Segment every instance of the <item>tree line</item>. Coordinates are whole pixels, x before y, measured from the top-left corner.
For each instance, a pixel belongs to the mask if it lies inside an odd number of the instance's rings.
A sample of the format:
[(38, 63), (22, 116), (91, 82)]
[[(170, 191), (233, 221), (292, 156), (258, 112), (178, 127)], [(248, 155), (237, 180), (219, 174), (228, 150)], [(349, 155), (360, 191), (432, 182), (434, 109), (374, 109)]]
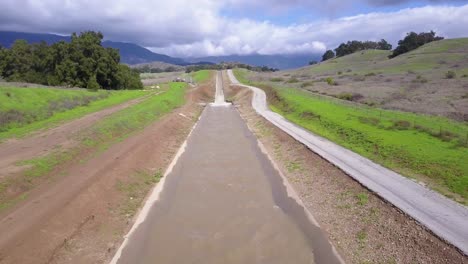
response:
[[(385, 39), (381, 39), (379, 42), (369, 41), (359, 41), (355, 40), (349, 41), (345, 43), (341, 43), (335, 50), (328, 50), (324, 53), (322, 57), (322, 62), (336, 57), (340, 57), (354, 53), (358, 51), (373, 49), (380, 50), (392, 50), (392, 45), (388, 43)], [(389, 58), (393, 58), (397, 56), (415, 49), (421, 46), (430, 42), (445, 39), (442, 37), (436, 36), (436, 34), (433, 30), (429, 32), (422, 32), (418, 34), (414, 32), (407, 33), (407, 35), (404, 39), (399, 41), (397, 47), (393, 51)]]
[(139, 73), (131, 69), (126, 65), (120, 64), (120, 55), (118, 49), (108, 48), (104, 48), (102, 45), (103, 34), (99, 32), (87, 31), (80, 34), (72, 33), (70, 42), (62, 41), (48, 46), (45, 42), (29, 44), (24, 40), (18, 40), (8, 49), (0, 47), (0, 75), (5, 79), (9, 81), (17, 81), (35, 83), (54, 86), (64, 85), (69, 86), (87, 88), (95, 90), (100, 89), (110, 89), (114, 90), (127, 89), (143, 89), (143, 85), (140, 78)]

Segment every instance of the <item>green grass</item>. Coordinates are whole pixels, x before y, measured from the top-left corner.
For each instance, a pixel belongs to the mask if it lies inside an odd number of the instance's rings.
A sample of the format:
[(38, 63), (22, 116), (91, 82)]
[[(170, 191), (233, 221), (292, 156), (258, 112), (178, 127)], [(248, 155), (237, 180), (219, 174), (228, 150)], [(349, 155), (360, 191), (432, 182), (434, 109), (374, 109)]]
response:
[(315, 133), (331, 140), (372, 160), (409, 177), (414, 177), (427, 183), (434, 189), (462, 203), (467, 203), (468, 195), (468, 125), (441, 117), (386, 110), (345, 102), (341, 100), (318, 96), (298, 89), (288, 88), (273, 88), (276, 94), (276, 101), (270, 100), (270, 106), (272, 110), (279, 113), (289, 120)]
[(366, 205), (368, 202), (368, 195), (365, 193), (360, 193), (356, 195), (356, 197), (358, 200), (358, 204), (362, 206)]
[[(382, 110), (360, 106), (349, 105), (339, 101), (326, 99), (293, 89), (279, 89), (278, 92), (289, 108), (273, 105), (271, 109), (283, 115), (288, 119), (314, 132), (340, 144), (362, 155), (370, 158), (388, 167), (401, 171), (410, 176), (424, 175), (434, 180), (437, 184), (447, 188), (452, 192), (456, 193), (467, 199), (468, 195), (468, 152), (466, 145), (468, 134), (468, 126), (445, 118), (394, 111)], [(313, 113), (321, 118), (307, 118), (303, 113)]]
[(141, 91), (103, 91), (93, 92), (82, 89), (78, 90), (73, 90), (49, 88), (29, 88), (7, 87), (0, 87), (0, 141), (12, 137), (21, 137), (40, 129), (49, 128), (66, 121), (78, 118), (87, 114), (101, 110), (147, 94), (147, 92)]
[(125, 195), (125, 199), (123, 203), (120, 204), (120, 214), (127, 217), (131, 217), (136, 213), (140, 206), (147, 193), (154, 185), (160, 181), (163, 176), (160, 170), (154, 174), (152, 174), (145, 172), (138, 172), (131, 177), (127, 182), (121, 181), (117, 182), (117, 189)]
[[(20, 162), (19, 165), (30, 165), (22, 177), (8, 179), (0, 184), (0, 210), (15, 204), (19, 197), (35, 187), (37, 183), (63, 163), (75, 159), (83, 153), (87, 153), (85, 158), (90, 158), (97, 153), (106, 149), (114, 143), (118, 142), (139, 131), (172, 110), (182, 105), (185, 100), (186, 83), (171, 83), (168, 90), (158, 95), (154, 95), (140, 103), (124, 109), (112, 114), (89, 128), (79, 136), (82, 144), (76, 148), (65, 151), (57, 151), (48, 155)], [(13, 189), (23, 191), (13, 196), (8, 192)]]
[(84, 138), (84, 142), (89, 146), (94, 146), (110, 140), (108, 139), (117, 139), (139, 130), (145, 127), (150, 123), (153, 122), (163, 115), (169, 112), (175, 108), (181, 106), (185, 101), (184, 97), (187, 84), (185, 83), (170, 83), (168, 90), (156, 96), (153, 96), (143, 102), (113, 114), (95, 125), (89, 130)]
[(235, 68), (237, 69), (233, 69), (233, 72), (239, 82), (248, 85), (252, 85), (252, 83), (249, 79), (249, 71), (245, 69), (239, 68)]
[(206, 81), (209, 80), (212, 74), (212, 71), (210, 70), (202, 70), (194, 72), (190, 75), (192, 75), (193, 79), (196, 83), (201, 83)]

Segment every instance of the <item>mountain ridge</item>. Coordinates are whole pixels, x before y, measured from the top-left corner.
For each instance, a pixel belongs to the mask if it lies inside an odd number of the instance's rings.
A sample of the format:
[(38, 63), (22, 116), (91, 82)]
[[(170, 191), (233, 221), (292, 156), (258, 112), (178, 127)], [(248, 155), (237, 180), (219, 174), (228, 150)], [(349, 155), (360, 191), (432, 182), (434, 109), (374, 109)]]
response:
[[(247, 64), (254, 66), (266, 66), (271, 68), (284, 69), (288, 69), (299, 68), (308, 65), (310, 61), (319, 60), (320, 55), (262, 55), (258, 54), (244, 55), (213, 56), (193, 58), (179, 58), (173, 57), (163, 54), (156, 53), (135, 43), (125, 42), (120, 42), (109, 40), (104, 40), (101, 44), (105, 47), (115, 48), (119, 50), (121, 57), (121, 62), (131, 65), (156, 62), (160, 62), (184, 66), (200, 64), (227, 62), (235, 62)], [(42, 33), (33, 33), (9, 31), (0, 31), (0, 45), (9, 48), (18, 39), (24, 39), (30, 43), (38, 43), (44, 40), (48, 45), (61, 41), (69, 42), (72, 37), (54, 34)]]

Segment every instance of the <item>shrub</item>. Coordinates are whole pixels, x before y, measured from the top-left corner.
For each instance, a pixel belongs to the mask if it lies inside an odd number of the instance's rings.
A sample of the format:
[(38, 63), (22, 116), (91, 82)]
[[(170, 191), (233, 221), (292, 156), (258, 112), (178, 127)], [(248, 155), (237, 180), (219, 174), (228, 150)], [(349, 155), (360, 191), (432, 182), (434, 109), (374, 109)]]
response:
[(452, 79), (456, 78), (456, 73), (453, 71), (448, 71), (445, 75), (446, 78), (448, 79)]
[(357, 101), (363, 98), (364, 98), (364, 96), (358, 93), (341, 93), (336, 96), (336, 97), (343, 100), (353, 101)]
[(286, 82), (289, 83), (296, 83), (300, 81), (296, 78), (294, 77), (293, 77), (291, 78)]
[(365, 79), (365, 76), (356, 76), (352, 79), (355, 81), (365, 81), (366, 77)]
[(373, 117), (360, 117), (358, 118), (361, 123), (368, 124), (375, 126), (376, 126), (380, 123), (380, 119)]
[(300, 85), (301, 88), (305, 88), (308, 87), (313, 86), (313, 82), (305, 82)]
[(411, 127), (411, 123), (409, 121), (403, 120), (396, 120), (392, 122), (394, 123), (393, 124), (392, 128), (399, 130), (407, 130)]
[(321, 120), (321, 116), (312, 112), (308, 111), (304, 111), (306, 112), (302, 112), (300, 116), (302, 117), (300, 118), (311, 119), (316, 119)]
[(344, 72), (341, 71), (338, 71), (337, 74), (340, 75)]
[(420, 75), (418, 75), (415, 80), (411, 81), (414, 83), (418, 83), (416, 82), (423, 83), (427, 83), (428, 81), (428, 80)]
[(271, 78), (270, 81), (273, 82), (282, 82), (285, 80), (283, 78), (279, 77), (273, 77), (275, 78)]
[(371, 100), (368, 100), (363, 103), (365, 104), (372, 107), (377, 105), (377, 103), (376, 102)]
[(324, 80), (329, 84), (327, 85), (334, 85), (335, 83), (336, 82), (332, 79), (334, 78), (328, 77)]
[(370, 77), (370, 76), (374, 76), (377, 75), (373, 72), (372, 72), (365, 74), (365, 76)]

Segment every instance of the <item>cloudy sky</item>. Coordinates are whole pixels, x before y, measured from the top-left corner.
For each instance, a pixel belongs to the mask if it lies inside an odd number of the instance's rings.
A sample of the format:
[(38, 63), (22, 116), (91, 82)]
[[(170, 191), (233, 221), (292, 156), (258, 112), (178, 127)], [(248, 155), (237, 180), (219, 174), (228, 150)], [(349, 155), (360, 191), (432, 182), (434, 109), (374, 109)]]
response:
[(211, 55), (250, 54), (311, 54), (322, 53), (327, 49), (333, 49), (341, 42), (353, 39), (362, 40), (376, 40), (384, 38), (394, 44), (409, 31), (423, 31), (434, 30), (440, 35), (450, 38), (468, 36), (468, 0), (350, 0), (346, 1), (332, 0), (187, 0), (0, 0), (1, 11), (0, 22), (0, 30), (66, 34), (88, 30), (101, 30), (107, 39), (137, 43), (154, 51), (180, 57), (197, 57)]

